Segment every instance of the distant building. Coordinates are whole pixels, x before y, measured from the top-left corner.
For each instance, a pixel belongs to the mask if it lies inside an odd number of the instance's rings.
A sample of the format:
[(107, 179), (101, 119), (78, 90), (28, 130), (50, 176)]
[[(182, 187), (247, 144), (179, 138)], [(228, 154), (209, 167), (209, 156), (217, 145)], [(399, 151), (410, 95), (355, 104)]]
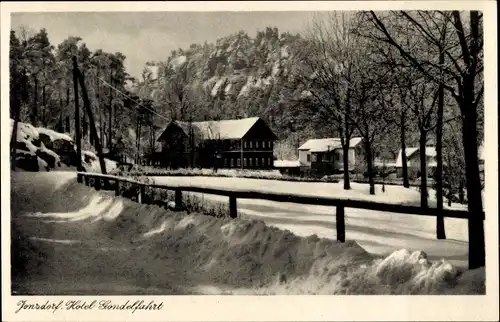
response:
[[(416, 147), (405, 148), (406, 154), (408, 170), (408, 175), (410, 179), (415, 179), (420, 177), (420, 148)], [(425, 151), (427, 168), (428, 169), (427, 174), (428, 177), (432, 177), (435, 170), (437, 166), (436, 157), (436, 150), (434, 146), (427, 146)], [(402, 150), (400, 150), (397, 158), (395, 166), (397, 170), (397, 177), (403, 177), (402, 164)]]
[(280, 171), (280, 173), (284, 174), (293, 175), (300, 175), (301, 171), (300, 172), (301, 166), (300, 161), (298, 160), (275, 160), (274, 163), (274, 168)]
[[(337, 173), (343, 171), (343, 151), (340, 138), (326, 138), (322, 139), (310, 139), (298, 148), (299, 152), (299, 160), (302, 170), (306, 172), (310, 170), (314, 172), (318, 172), (327, 174), (332, 173)], [(363, 155), (362, 138), (356, 137), (350, 139), (349, 156), (349, 170), (352, 171), (356, 169), (364, 159)]]
[(194, 167), (209, 168), (207, 167), (250, 169), (273, 169), (273, 149), (276, 136), (263, 120), (257, 117), (232, 120), (195, 122), (190, 122), (171, 121), (157, 140), (162, 144), (160, 156), (161, 166), (174, 168), (185, 167)]

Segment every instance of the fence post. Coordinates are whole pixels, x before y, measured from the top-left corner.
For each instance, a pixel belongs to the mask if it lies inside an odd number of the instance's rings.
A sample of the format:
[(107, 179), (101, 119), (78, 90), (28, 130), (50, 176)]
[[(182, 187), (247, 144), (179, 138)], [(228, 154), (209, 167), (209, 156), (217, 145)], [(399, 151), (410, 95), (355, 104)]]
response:
[(336, 225), (337, 241), (344, 242), (345, 242), (345, 210), (344, 205), (338, 205), (336, 208)]
[(84, 175), (84, 177), (85, 185), (88, 186), (90, 185), (89, 178), (87, 175)]
[(182, 191), (180, 189), (176, 189), (175, 192), (175, 210), (180, 211), (182, 208)]
[(485, 250), (484, 227), (484, 222), (482, 218), (482, 214), (469, 213), (468, 226), (468, 232), (469, 250), (468, 255), (469, 265), (469, 269), (474, 269), (485, 266)]
[(146, 201), (145, 202), (146, 197), (145, 190), (145, 186), (146, 185), (142, 184), (140, 186), (140, 203), (144, 204)]
[(115, 182), (116, 183), (115, 186), (115, 196), (119, 196), (120, 194), (120, 180), (116, 179)]
[(231, 195), (230, 197), (229, 195), (229, 209), (230, 217), (234, 219), (235, 218), (237, 218), (237, 200), (235, 196)]
[(100, 190), (101, 188), (101, 179), (99, 177), (95, 177), (94, 179), (95, 181), (94, 186), (96, 190)]
[(83, 175), (81, 174), (77, 174), (77, 181), (78, 183), (82, 183), (83, 181)]

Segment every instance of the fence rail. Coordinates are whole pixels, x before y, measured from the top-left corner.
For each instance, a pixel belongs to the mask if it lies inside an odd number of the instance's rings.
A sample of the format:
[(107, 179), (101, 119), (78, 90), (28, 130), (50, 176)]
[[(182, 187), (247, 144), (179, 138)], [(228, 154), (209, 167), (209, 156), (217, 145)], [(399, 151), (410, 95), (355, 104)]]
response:
[[(175, 191), (175, 209), (182, 210), (182, 191), (225, 196), (229, 198), (229, 213), (231, 218), (237, 218), (237, 199), (258, 199), (271, 201), (336, 207), (336, 232), (338, 241), (345, 242), (345, 208), (352, 208), (395, 213), (403, 215), (414, 215), (451, 218), (467, 219), (469, 223), (468, 239), (469, 243), (469, 268), (474, 269), (485, 265), (484, 225), (485, 213), (473, 214), (467, 211), (432, 208), (424, 208), (415, 206), (381, 203), (369, 201), (299, 195), (254, 191), (239, 191), (191, 186), (173, 186), (162, 184), (152, 184), (140, 182), (129, 178), (93, 173), (77, 172), (77, 181), (80, 183), (84, 182), (88, 187), (90, 178), (95, 180), (94, 188), (99, 191), (103, 186), (101, 180), (108, 183), (108, 188), (112, 186), (108, 182), (113, 181), (116, 196), (120, 194), (119, 190), (121, 182), (132, 184), (139, 188), (138, 197), (138, 202), (145, 203), (145, 187)], [(473, 231), (471, 227), (480, 227)]]

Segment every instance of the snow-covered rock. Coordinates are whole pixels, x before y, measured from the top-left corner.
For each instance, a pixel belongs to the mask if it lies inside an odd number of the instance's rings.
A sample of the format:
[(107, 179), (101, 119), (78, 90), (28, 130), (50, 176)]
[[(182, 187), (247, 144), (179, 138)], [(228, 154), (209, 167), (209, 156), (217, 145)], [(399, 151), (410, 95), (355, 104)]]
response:
[(41, 159), (46, 162), (49, 167), (51, 168), (60, 167), (61, 163), (59, 155), (45, 146), (44, 143), (41, 143), (41, 147), (36, 151), (36, 155)]
[[(62, 133), (49, 129), (41, 127), (35, 127), (27, 123), (19, 122), (17, 129), (16, 156), (16, 166), (27, 171), (37, 171), (48, 170), (62, 166), (63, 163), (68, 166), (74, 166), (77, 164), (76, 160), (76, 148), (72, 139), (68, 134)], [(96, 172), (101, 172), (98, 158), (96, 154), (90, 151), (82, 151), (82, 162), (87, 171)], [(117, 168), (117, 163), (111, 160), (105, 159), (106, 167), (108, 171), (113, 170)], [(11, 118), (11, 134), (14, 122)]]
[(16, 166), (24, 170), (29, 171), (49, 171), (50, 169), (49, 165), (44, 160), (37, 156), (34, 152), (16, 149)]

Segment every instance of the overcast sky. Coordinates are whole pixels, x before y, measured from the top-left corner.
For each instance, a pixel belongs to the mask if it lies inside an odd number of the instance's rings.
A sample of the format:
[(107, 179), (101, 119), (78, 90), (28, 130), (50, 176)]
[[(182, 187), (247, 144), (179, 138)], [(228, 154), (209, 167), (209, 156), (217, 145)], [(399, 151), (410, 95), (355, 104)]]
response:
[(146, 62), (153, 60), (166, 60), (172, 50), (178, 48), (186, 48), (193, 43), (213, 42), (218, 38), (243, 30), (253, 37), (257, 29), (262, 30), (269, 26), (278, 28), (280, 32), (286, 31), (297, 32), (304, 30), (317, 13), (309, 12), (162, 12), (108, 12), (87, 13), (70, 12), (66, 13), (12, 13), (12, 29), (17, 30), (21, 25), (35, 31), (46, 27), (51, 43), (56, 46), (69, 36), (80, 36), (91, 50), (102, 49), (109, 52), (121, 52), (127, 57), (126, 62), (127, 71), (133, 76), (139, 76)]

